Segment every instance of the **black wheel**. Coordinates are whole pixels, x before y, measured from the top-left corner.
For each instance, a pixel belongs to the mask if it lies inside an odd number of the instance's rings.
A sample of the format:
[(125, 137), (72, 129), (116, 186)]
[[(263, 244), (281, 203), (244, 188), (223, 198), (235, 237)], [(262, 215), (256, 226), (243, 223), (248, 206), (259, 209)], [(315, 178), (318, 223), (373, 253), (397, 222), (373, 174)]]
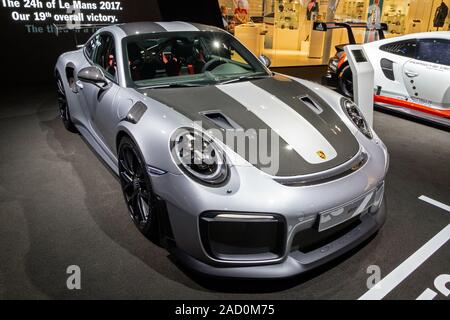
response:
[(121, 184), (126, 204), (130, 213), (132, 219), (140, 231), (148, 238), (158, 244), (160, 240), (158, 228), (157, 215), (157, 198), (152, 189), (151, 181), (146, 169), (145, 162), (139, 150), (131, 139), (124, 137), (121, 141), (118, 148), (119, 174)]
[(76, 128), (71, 119), (67, 100), (62, 80), (59, 74), (58, 74), (56, 78), (57, 88), (57, 92), (59, 111), (60, 118), (61, 118), (66, 129), (71, 132), (76, 133), (78, 132)]
[(347, 63), (339, 70), (338, 75), (338, 86), (340, 93), (341, 93), (345, 96), (351, 98), (353, 97), (353, 78), (351, 69), (348, 63)]

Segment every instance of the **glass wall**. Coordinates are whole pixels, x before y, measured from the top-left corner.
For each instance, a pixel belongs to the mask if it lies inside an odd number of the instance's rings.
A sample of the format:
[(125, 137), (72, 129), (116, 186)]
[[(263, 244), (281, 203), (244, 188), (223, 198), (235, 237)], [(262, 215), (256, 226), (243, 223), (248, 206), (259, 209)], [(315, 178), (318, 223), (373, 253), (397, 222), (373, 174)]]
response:
[[(375, 25), (381, 22), (388, 24), (387, 37), (393, 37), (409, 33), (443, 30), (449, 30), (449, 16), (445, 14), (445, 6), (450, 7), (450, 0), (218, 0), (226, 27), (257, 56), (263, 54), (272, 59), (272, 66), (290, 66), (317, 65), (326, 63), (329, 57), (335, 54), (334, 46), (348, 43), (347, 32), (343, 29), (332, 30), (331, 36), (327, 37), (325, 32), (311, 30), (314, 22), (363, 22), (369, 25)], [(354, 29), (356, 41), (360, 43), (376, 40), (376, 36), (363, 29)]]

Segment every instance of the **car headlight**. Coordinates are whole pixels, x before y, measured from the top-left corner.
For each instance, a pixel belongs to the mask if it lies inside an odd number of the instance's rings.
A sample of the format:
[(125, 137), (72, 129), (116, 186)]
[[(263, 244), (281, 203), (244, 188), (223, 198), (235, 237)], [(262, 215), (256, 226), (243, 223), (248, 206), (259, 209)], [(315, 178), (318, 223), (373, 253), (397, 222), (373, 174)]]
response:
[(348, 99), (344, 98), (342, 100), (342, 106), (345, 112), (349, 118), (355, 125), (367, 138), (372, 139), (373, 135), (371, 130), (361, 111), (357, 105), (352, 101)]
[(181, 169), (190, 177), (199, 182), (211, 185), (218, 185), (224, 182), (228, 178), (229, 172), (228, 166), (226, 162), (224, 153), (218, 145), (209, 137), (200, 131), (192, 128), (180, 128), (171, 136), (171, 151), (174, 160)]

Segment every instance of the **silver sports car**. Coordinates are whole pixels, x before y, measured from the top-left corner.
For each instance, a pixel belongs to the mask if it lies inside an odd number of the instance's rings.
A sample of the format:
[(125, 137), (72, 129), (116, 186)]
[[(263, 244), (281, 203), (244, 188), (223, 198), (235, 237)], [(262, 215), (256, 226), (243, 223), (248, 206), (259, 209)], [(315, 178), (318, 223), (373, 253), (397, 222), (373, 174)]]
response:
[(135, 224), (145, 236), (168, 249), (186, 266), (202, 274), (234, 278), (284, 278), (310, 270), (354, 248), (375, 233), (385, 221), (384, 181), (388, 168), (388, 155), (386, 147), (367, 123), (359, 109), (353, 102), (320, 85), (269, 71), (270, 60), (263, 56), (257, 58), (231, 35), (217, 28), (182, 22), (143, 22), (108, 26), (97, 31), (81, 49), (60, 55), (55, 70), (61, 119), (68, 130), (80, 133), (98, 154), (119, 177), (126, 204)]

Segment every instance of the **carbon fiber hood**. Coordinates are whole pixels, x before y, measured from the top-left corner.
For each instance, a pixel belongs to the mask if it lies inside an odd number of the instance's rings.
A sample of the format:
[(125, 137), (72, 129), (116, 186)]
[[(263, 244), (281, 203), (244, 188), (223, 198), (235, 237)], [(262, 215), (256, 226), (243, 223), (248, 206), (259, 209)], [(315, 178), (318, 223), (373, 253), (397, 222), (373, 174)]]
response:
[[(255, 131), (257, 139), (271, 139), (273, 134), (279, 137), (278, 150), (268, 149), (269, 154), (278, 153), (279, 168), (276, 176), (285, 177), (308, 175), (317, 173), (334, 168), (351, 160), (358, 152), (360, 148), (357, 140), (334, 110), (312, 90), (305, 86), (286, 77), (277, 75), (273, 77), (258, 80), (235, 83), (227, 85), (181, 88), (144, 89), (139, 91), (148, 97), (156, 100), (172, 108), (193, 121), (201, 121), (204, 129), (239, 129)], [(265, 160), (258, 157), (256, 164), (247, 146), (245, 154), (239, 153), (243, 158), (262, 170), (266, 167)], [(229, 147), (238, 152), (236, 143), (231, 144), (226, 141)]]

